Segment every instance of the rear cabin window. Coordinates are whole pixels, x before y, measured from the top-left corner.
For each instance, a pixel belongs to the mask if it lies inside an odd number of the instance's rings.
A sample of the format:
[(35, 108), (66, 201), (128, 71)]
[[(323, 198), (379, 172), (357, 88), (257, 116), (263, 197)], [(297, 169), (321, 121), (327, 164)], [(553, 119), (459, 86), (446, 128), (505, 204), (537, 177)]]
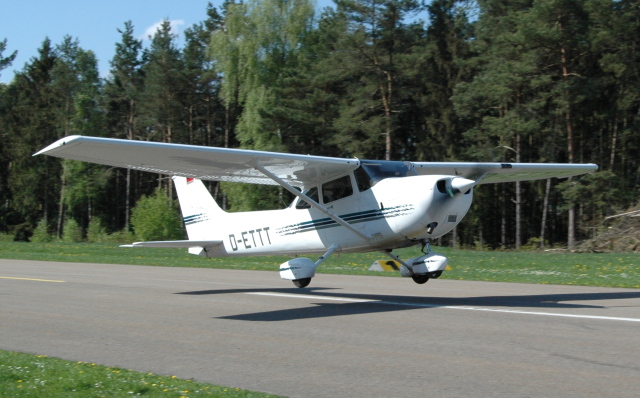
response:
[(350, 176), (348, 175), (343, 177), (336, 179), (322, 185), (322, 189), (323, 201), (325, 204), (353, 195), (353, 188), (351, 182)]

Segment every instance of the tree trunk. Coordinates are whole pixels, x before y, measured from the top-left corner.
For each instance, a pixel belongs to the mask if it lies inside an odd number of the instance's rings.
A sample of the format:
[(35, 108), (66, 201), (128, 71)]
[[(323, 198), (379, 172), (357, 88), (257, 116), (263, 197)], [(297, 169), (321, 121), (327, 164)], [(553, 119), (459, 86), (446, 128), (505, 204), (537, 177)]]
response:
[(569, 250), (573, 250), (575, 246), (575, 206), (573, 205), (572, 204), (568, 211), (568, 238), (567, 245)]
[(131, 180), (131, 169), (127, 168), (126, 172), (126, 176), (125, 199), (125, 225), (124, 229), (126, 232), (130, 231), (130, 202)]
[(457, 233), (457, 224), (456, 227), (453, 228), (452, 233), (452, 248), (457, 249), (458, 245), (457, 244), (458, 240)]
[(391, 160), (392, 154), (392, 113), (391, 106), (392, 84), (392, 80), (390, 72), (385, 72), (387, 79), (387, 86), (386, 95), (382, 83), (380, 89), (381, 89), (382, 99), (385, 112), (386, 127), (385, 136), (385, 160)]
[(541, 225), (540, 240), (540, 248), (544, 250), (545, 244), (545, 238), (546, 224), (548, 213), (548, 207), (549, 199), (551, 184), (551, 179), (546, 179), (546, 185), (544, 197), (542, 217)]
[(516, 207), (515, 224), (515, 246), (516, 250), (520, 249), (522, 245), (522, 234), (521, 227), (522, 223), (521, 208), (521, 182), (516, 180), (516, 196), (515, 203)]
[(506, 240), (506, 224), (507, 220), (506, 211), (506, 205), (505, 201), (506, 195), (506, 190), (505, 183), (502, 183), (501, 186), (502, 195), (501, 201), (502, 199), (501, 214), (501, 246), (503, 249), (506, 248), (507, 243)]
[[(515, 202), (516, 208), (516, 217), (515, 246), (516, 250), (520, 249), (522, 245), (522, 233), (521, 228), (522, 224), (521, 187), (521, 181), (516, 181), (516, 198)], [(520, 143), (521, 139), (520, 133), (516, 133), (516, 164), (521, 162), (521, 147)]]
[(640, 166), (639, 166), (636, 172), (635, 180), (634, 181), (632, 197), (631, 201), (632, 207), (636, 205), (637, 187), (640, 182)]
[[(574, 163), (574, 136), (573, 125), (570, 102), (566, 104), (565, 118), (567, 133), (567, 141), (568, 163)], [(573, 250), (575, 246), (576, 235), (575, 222), (575, 205), (571, 204), (568, 211), (568, 228), (567, 245), (569, 250)], [(561, 58), (563, 78), (565, 81), (569, 79), (568, 63), (566, 47), (562, 46), (560, 50), (561, 54)], [(565, 93), (566, 100), (569, 101), (569, 93), (567, 89)], [(562, 25), (560, 24), (558, 29), (562, 30)]]
[[(126, 175), (125, 198), (125, 223), (124, 230), (129, 233), (130, 230), (130, 207), (131, 185), (131, 169), (127, 169)], [(128, 140), (133, 140), (134, 138), (135, 105), (136, 106), (135, 100), (131, 99), (129, 101), (129, 111), (127, 121), (126, 135)]]
[(393, 82), (391, 73), (382, 69), (378, 63), (377, 58), (374, 58), (378, 70), (386, 76), (386, 87), (381, 81), (379, 88), (384, 111), (385, 119), (385, 160), (391, 160), (392, 154), (392, 132), (393, 128), (392, 117), (392, 109), (391, 107)]
[[(56, 231), (56, 235), (58, 239), (62, 238), (62, 231), (64, 219), (64, 200), (66, 184), (66, 179), (63, 174), (61, 185), (59, 205)], [(64, 170), (63, 173), (64, 175)]]
[[(167, 187), (166, 191), (169, 198), (173, 200), (174, 196), (173, 189), (174, 185), (173, 184), (173, 180), (169, 179), (166, 179), (167, 183)], [(167, 128), (167, 141), (168, 143), (172, 143), (173, 139), (173, 135), (172, 137), (173, 132), (171, 124), (169, 124)], [(161, 180), (162, 179), (162, 175), (160, 175)]]
[(617, 140), (618, 130), (618, 121), (616, 116), (614, 123), (611, 145), (611, 149), (609, 167), (609, 171), (613, 171), (615, 160), (615, 156)]

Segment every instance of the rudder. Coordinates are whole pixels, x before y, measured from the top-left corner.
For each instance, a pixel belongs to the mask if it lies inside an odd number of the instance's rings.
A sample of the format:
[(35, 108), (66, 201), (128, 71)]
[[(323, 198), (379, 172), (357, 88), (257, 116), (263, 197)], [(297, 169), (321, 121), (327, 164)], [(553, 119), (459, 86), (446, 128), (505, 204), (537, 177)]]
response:
[(200, 179), (173, 176), (173, 180), (176, 188), (185, 226), (189, 240), (203, 240), (215, 238), (216, 232), (215, 224), (219, 225), (223, 224), (223, 220), (227, 213), (222, 210), (215, 201), (210, 193)]

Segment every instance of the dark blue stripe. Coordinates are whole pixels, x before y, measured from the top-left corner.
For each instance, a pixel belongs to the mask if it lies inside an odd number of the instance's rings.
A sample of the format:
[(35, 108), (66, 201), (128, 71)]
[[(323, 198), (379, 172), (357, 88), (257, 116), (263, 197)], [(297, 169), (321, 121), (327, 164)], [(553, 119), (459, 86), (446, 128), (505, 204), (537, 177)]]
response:
[(190, 225), (195, 224), (201, 222), (208, 221), (210, 218), (209, 214), (202, 213), (198, 214), (189, 216), (183, 218), (185, 225)]
[[(399, 206), (382, 210), (371, 210), (347, 214), (340, 217), (349, 223), (358, 223), (377, 220), (385, 218), (391, 218), (405, 214), (413, 209), (413, 207), (408, 205), (403, 206)], [(329, 218), (321, 218), (323, 219), (314, 220), (279, 228), (276, 232), (282, 235), (291, 235), (312, 230), (319, 230), (339, 226), (337, 222)]]

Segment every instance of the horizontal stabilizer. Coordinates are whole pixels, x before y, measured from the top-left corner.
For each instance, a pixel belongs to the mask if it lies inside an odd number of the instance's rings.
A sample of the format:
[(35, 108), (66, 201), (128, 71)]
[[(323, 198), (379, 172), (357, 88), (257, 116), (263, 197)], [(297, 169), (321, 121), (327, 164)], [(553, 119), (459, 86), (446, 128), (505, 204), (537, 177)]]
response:
[(205, 240), (201, 241), (189, 240), (179, 240), (177, 241), (158, 241), (136, 242), (132, 244), (128, 245), (120, 245), (120, 247), (141, 247), (164, 248), (182, 248), (201, 247), (205, 248), (217, 246), (222, 244), (223, 242), (219, 240)]

